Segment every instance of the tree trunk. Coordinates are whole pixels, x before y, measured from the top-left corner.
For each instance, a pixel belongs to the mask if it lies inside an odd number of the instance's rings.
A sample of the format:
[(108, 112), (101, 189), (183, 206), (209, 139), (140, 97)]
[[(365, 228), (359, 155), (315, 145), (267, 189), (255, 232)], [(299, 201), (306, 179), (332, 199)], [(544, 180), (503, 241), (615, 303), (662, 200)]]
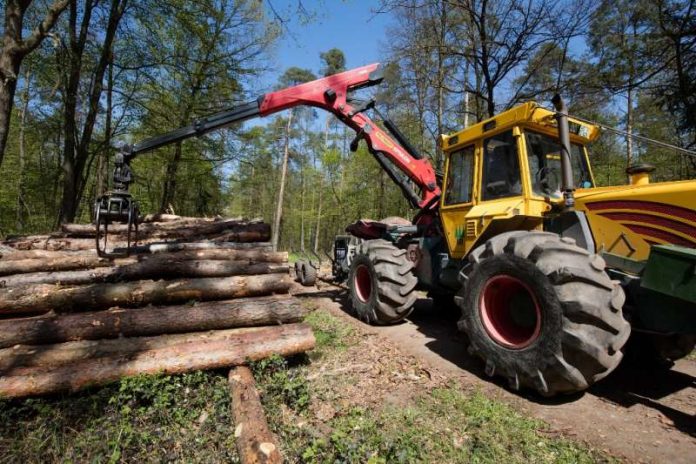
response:
[(136, 307), (151, 304), (180, 304), (195, 300), (204, 301), (267, 295), (275, 293), (287, 293), (292, 283), (288, 275), (276, 274), (246, 276), (150, 281), (141, 281), (122, 283), (104, 283), (68, 288), (47, 284), (31, 285), (19, 288), (10, 288), (0, 294), (0, 316), (14, 316), (42, 314), (54, 310), (64, 312), (106, 309), (117, 306)]
[(57, 315), (46, 317), (17, 319), (0, 321), (0, 349), (21, 344), (26, 345), (56, 343), (69, 341), (106, 339), (227, 329), (231, 328), (286, 324), (303, 320), (308, 310), (294, 299), (285, 297), (264, 297), (212, 302), (201, 302), (191, 306), (179, 306), (156, 307), (144, 309), (117, 309), (84, 313)]
[(173, 204), (176, 185), (176, 176), (181, 158), (182, 154), (182, 143), (180, 142), (175, 144), (173, 158), (168, 162), (165, 178), (165, 182), (160, 208), (160, 213), (165, 213), (170, 210), (170, 206)]
[(293, 110), (290, 110), (287, 123), (285, 140), (283, 161), (281, 171), (281, 177), (274, 221), (272, 233), (272, 245), (273, 251), (277, 251), (279, 242), (280, 232), (280, 227), (282, 219), (283, 203), (284, 194), (286, 179), (288, 164), (289, 153), (290, 135), (293, 114)]
[(626, 139), (626, 166), (627, 168), (631, 166), (633, 158), (633, 136), (632, 138), (633, 126), (634, 113), (633, 104), (633, 93), (632, 84), (629, 80), (629, 86), (627, 92), (627, 113), (626, 130), (627, 134)]
[(16, 220), (16, 227), (18, 231), (23, 231), (25, 223), (25, 216), (24, 212), (26, 208), (25, 192), (24, 185), (24, 176), (26, 155), (25, 151), (25, 137), (26, 119), (29, 103), (30, 79), (30, 73), (27, 71), (25, 75), (25, 87), (22, 98), (22, 104), (19, 133), (18, 147), (19, 161), (17, 185)]
[(269, 429), (264, 412), (251, 370), (245, 366), (239, 366), (230, 370), (228, 379), (230, 387), (232, 402), (232, 414), (235, 426), (235, 437), (237, 450), (242, 464), (258, 464), (283, 463), (279, 450), (276, 438)]
[(83, 175), (88, 162), (93, 132), (99, 110), (99, 104), (103, 88), (104, 75), (110, 60), (112, 46), (118, 26), (127, 5), (127, 0), (111, 0), (111, 4), (100, 57), (95, 66), (87, 101), (88, 109), (81, 132), (77, 133), (76, 108), (77, 97), (81, 76), (81, 64), (90, 25), (92, 11), (97, 2), (92, 0), (85, 3), (79, 36), (75, 36), (75, 28), (77, 16), (77, 6), (72, 6), (76, 3), (71, 1), (70, 22), (71, 45), (70, 50), (70, 72), (68, 80), (65, 119), (65, 134), (66, 140), (64, 158), (64, 173), (63, 194), (60, 223), (72, 222), (75, 218), (82, 194), (84, 182)]
[[(287, 356), (313, 349), (316, 341), (310, 327), (304, 324), (291, 324), (257, 329), (236, 329), (211, 334), (206, 340), (200, 333), (192, 334), (194, 338), (187, 342), (179, 335), (113, 340), (119, 345), (118, 349), (114, 346), (110, 354), (104, 357), (79, 361), (67, 365), (32, 367), (12, 367), (0, 379), (0, 397), (17, 398), (66, 391), (72, 392), (88, 387), (110, 383), (123, 377), (145, 374), (176, 374), (195, 370), (223, 368), (265, 358), (275, 354)], [(55, 345), (41, 348), (47, 352), (54, 351)]]
[(52, 28), (62, 12), (69, 4), (71, 0), (55, 0), (47, 10), (45, 18), (33, 29), (28, 37), (22, 38), (26, 26), (24, 20), (25, 14), (31, 3), (31, 0), (4, 0), (4, 27), (2, 41), (2, 47), (0, 47), (0, 166), (2, 163), (9, 134), (10, 124), (18, 76), (23, 59), (40, 45)]
[(7, 34), (6, 32), (3, 48), (0, 52), (0, 166), (3, 159), (9, 134), (12, 111), (17, 82), (21, 61), (20, 57), (10, 55), (6, 52), (8, 45)]
[(107, 79), (106, 99), (105, 122), (104, 133), (105, 131), (105, 139), (101, 151), (97, 154), (98, 158), (96, 178), (95, 196), (98, 197), (106, 193), (108, 185), (108, 170), (112, 141), (112, 117), (113, 105), (112, 101), (113, 91), (113, 49), (109, 56)]

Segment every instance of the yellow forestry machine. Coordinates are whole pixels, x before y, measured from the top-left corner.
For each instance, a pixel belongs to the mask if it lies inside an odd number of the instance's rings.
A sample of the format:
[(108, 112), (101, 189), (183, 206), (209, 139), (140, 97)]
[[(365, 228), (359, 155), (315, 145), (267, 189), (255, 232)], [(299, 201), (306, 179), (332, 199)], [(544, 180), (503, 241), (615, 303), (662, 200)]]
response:
[[(558, 95), (553, 100), (555, 111), (547, 110), (530, 101), (456, 133), (439, 138), (446, 160), (442, 183), (430, 164), (376, 108), (374, 100), (359, 100), (353, 91), (381, 83), (380, 64), (373, 64), (268, 94), (164, 135), (123, 149), (117, 158), (113, 192), (97, 200), (95, 215), (99, 229), (98, 250), (104, 255), (109, 223), (126, 222), (137, 233), (137, 205), (127, 192), (131, 179), (130, 160), (140, 153), (254, 117), (264, 116), (303, 104), (327, 110), (357, 133), (350, 147), (354, 152), (361, 140), (417, 212), (412, 220), (359, 221), (346, 228), (351, 237), (341, 237), (334, 246), (334, 268), (347, 280), (356, 316), (372, 324), (393, 324), (410, 315), (419, 289), (441, 297), (451, 297), (462, 313), (457, 326), (468, 336), (469, 351), (484, 360), (486, 374), (505, 377), (513, 389), (529, 388), (547, 396), (581, 391), (615, 370), (631, 332), (643, 334), (666, 359), (677, 359), (693, 350), (696, 331), (696, 181), (649, 183), (650, 165), (629, 167), (629, 186), (596, 187), (587, 146), (598, 137), (599, 127), (568, 116), (566, 106)], [(383, 121), (379, 126), (366, 115), (371, 110)]]

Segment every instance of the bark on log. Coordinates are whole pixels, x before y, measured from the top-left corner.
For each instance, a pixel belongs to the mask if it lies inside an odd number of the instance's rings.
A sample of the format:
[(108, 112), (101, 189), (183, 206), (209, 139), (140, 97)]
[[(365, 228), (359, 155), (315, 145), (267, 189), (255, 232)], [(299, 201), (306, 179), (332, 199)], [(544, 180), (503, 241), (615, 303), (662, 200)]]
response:
[[(37, 272), (0, 277), (0, 288), (7, 288), (38, 284), (71, 285), (84, 285), (105, 282), (117, 282), (137, 280), (190, 277), (225, 277), (239, 275), (267, 274), (288, 272), (288, 264), (280, 264), (287, 261), (287, 253), (245, 252), (239, 253), (235, 250), (200, 250), (202, 251), (172, 253), (164, 255), (155, 255), (143, 256), (139, 262), (121, 260), (116, 262), (120, 267), (107, 267), (74, 271), (52, 272)], [(258, 259), (225, 260), (223, 256), (236, 257), (249, 257)], [(195, 259), (199, 256), (210, 256), (217, 259)], [(273, 263), (263, 262), (264, 259), (271, 259)], [(37, 263), (37, 268), (42, 267)]]
[[(134, 254), (140, 254), (139, 259), (149, 259), (148, 255), (165, 252), (170, 253), (176, 253), (177, 259), (238, 260), (247, 260), (261, 262), (267, 262), (284, 263), (288, 261), (288, 252), (271, 252), (269, 242), (245, 243), (237, 244), (231, 243), (191, 242), (189, 243), (176, 243), (143, 245), (134, 249)], [(10, 248), (0, 258), (0, 262), (35, 259), (53, 259), (83, 257), (88, 258), (97, 257), (95, 249), (84, 251), (17, 250)]]
[[(222, 220), (224, 221), (196, 223), (181, 225), (174, 223), (145, 223), (140, 226), (138, 232), (138, 239), (150, 239), (154, 238), (165, 239), (197, 239), (211, 237), (226, 234), (234, 235), (242, 238), (233, 241), (264, 241), (270, 239), (270, 225), (263, 223), (251, 223), (242, 221), (238, 219)], [(94, 238), (97, 230), (93, 224), (63, 224), (60, 231), (70, 238)], [(109, 227), (109, 233), (120, 240), (125, 240), (126, 226), (122, 224), (115, 224)]]
[(251, 370), (245, 366), (239, 366), (230, 370), (228, 378), (231, 393), (232, 405), (232, 414), (235, 426), (235, 438), (237, 450), (242, 464), (258, 464), (281, 463), (282, 459), (276, 438), (269, 429), (264, 412)]
[(76, 254), (77, 255), (43, 259), (6, 260), (0, 260), (0, 276), (36, 272), (46, 272), (65, 271), (112, 266), (114, 264), (120, 265), (134, 263), (135, 259), (126, 259), (114, 261), (93, 255)]
[[(106, 357), (89, 359), (64, 365), (44, 367), (11, 367), (0, 379), (0, 397), (17, 398), (66, 391), (76, 391), (90, 386), (107, 384), (126, 376), (163, 373), (172, 374), (187, 372), (192, 370), (211, 369), (240, 365), (249, 360), (257, 360), (276, 354), (286, 356), (303, 352), (314, 348), (315, 340), (311, 328), (303, 323), (253, 329), (235, 329), (227, 332), (222, 339), (181, 341), (182, 335), (151, 337), (161, 339), (151, 348), (146, 347), (150, 339), (119, 339), (123, 350)], [(165, 340), (170, 337), (178, 337), (178, 341), (167, 346)]]
[(49, 272), (39, 272), (13, 275), (0, 277), (0, 288), (8, 288), (42, 284), (50, 284), (64, 286), (79, 285), (83, 285), (102, 282), (106, 281), (109, 276), (113, 275), (117, 272), (117, 268), (109, 267), (103, 267), (99, 268), (71, 271)]
[[(219, 248), (240, 249), (264, 249), (271, 252), (272, 248), (269, 242), (222, 243), (216, 243), (208, 241), (184, 242), (171, 241), (167, 242), (160, 239), (153, 239), (149, 240), (139, 240), (138, 245), (131, 248), (132, 253), (152, 253), (185, 250)], [(73, 239), (50, 237), (44, 239), (29, 239), (6, 241), (2, 243), (19, 251), (59, 251), (66, 252), (95, 251), (95, 239)], [(125, 251), (126, 242), (116, 242), (109, 245), (116, 247), (118, 251)]]
[(169, 243), (154, 243), (136, 247), (134, 251), (137, 253), (161, 253), (190, 250), (228, 249), (233, 250), (252, 250), (270, 252), (273, 250), (270, 242), (250, 242), (246, 243), (230, 242), (224, 242), (218, 243), (207, 241), (199, 241), (197, 242)]
[(15, 316), (43, 314), (52, 310), (59, 311), (96, 310), (119, 306), (134, 307), (152, 304), (178, 304), (193, 301), (220, 300), (253, 296), (260, 296), (275, 293), (287, 293), (292, 283), (289, 275), (279, 274), (246, 276), (149, 281), (141, 281), (122, 283), (105, 283), (69, 288), (46, 284), (32, 285), (21, 287), (11, 287), (0, 293), (0, 316)]
[(54, 251), (34, 249), (28, 250), (19, 250), (10, 248), (11, 252), (2, 253), (1, 262), (34, 259), (51, 259), (75, 257), (81, 256), (84, 257), (97, 257), (96, 249), (84, 251)]
[(167, 222), (190, 221), (210, 222), (222, 220), (222, 218), (218, 216), (210, 218), (189, 217), (185, 216), (180, 216), (172, 214), (160, 213), (153, 214), (149, 214), (143, 217), (142, 222), (145, 223), (149, 223), (156, 222), (160, 223)]
[(84, 313), (55, 315), (44, 317), (15, 319), (0, 321), (0, 349), (22, 344), (31, 345), (83, 340), (91, 340), (179, 333), (291, 323), (303, 320), (309, 310), (294, 299), (285, 297), (260, 297), (225, 301), (201, 302), (192, 306), (182, 305), (141, 309), (116, 309)]

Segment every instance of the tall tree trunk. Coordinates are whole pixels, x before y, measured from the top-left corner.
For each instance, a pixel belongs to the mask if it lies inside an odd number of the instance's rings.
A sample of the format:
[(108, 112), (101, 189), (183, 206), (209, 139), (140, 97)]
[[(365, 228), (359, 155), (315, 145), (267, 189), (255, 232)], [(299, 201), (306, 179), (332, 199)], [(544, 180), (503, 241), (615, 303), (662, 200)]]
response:
[(0, 156), (0, 163), (1, 165), (9, 133), (11, 116), (17, 82), (17, 76), (19, 72), (21, 60), (20, 58), (4, 53), (4, 50), (7, 45), (7, 39), (3, 44), (3, 53), (0, 54)]
[(45, 17), (31, 33), (28, 37), (22, 38), (25, 14), (31, 3), (31, 0), (4, 0), (4, 27), (2, 43), (0, 50), (0, 166), (3, 159), (8, 137), (16, 87), (21, 64), (24, 58), (38, 47), (51, 30), (63, 10), (67, 7), (71, 0), (56, 0), (49, 7)]
[(175, 146), (174, 155), (171, 161), (168, 163), (166, 172), (165, 183), (160, 208), (160, 212), (163, 213), (169, 209), (174, 200), (176, 185), (176, 175), (178, 171), (178, 167), (182, 156), (182, 143), (178, 142)]
[(281, 176), (274, 220), (272, 235), (272, 247), (273, 251), (277, 251), (279, 242), (281, 222), (282, 221), (283, 203), (284, 193), (287, 173), (289, 154), (290, 133), (291, 129), (293, 114), (292, 109), (289, 113), (286, 129), (284, 151), (283, 161), (281, 171)]
[(632, 136), (633, 126), (634, 113), (633, 106), (633, 90), (629, 81), (629, 86), (627, 92), (627, 115), (626, 130), (627, 134), (626, 139), (626, 165), (627, 169), (632, 163), (633, 157), (633, 140)]
[(470, 94), (466, 89), (468, 85), (469, 71), (469, 64), (468, 60), (465, 64), (464, 75), (464, 88), (465, 86), (464, 95), (464, 110), (463, 127), (466, 128), (469, 126), (470, 104)]
[(25, 75), (25, 87), (22, 99), (22, 106), (20, 122), (18, 148), (19, 160), (18, 183), (17, 187), (16, 222), (17, 231), (23, 230), (25, 223), (24, 219), (26, 208), (26, 204), (24, 188), (25, 152), (25, 136), (26, 118), (28, 110), (30, 85), (30, 73), (27, 71)]
[(113, 51), (109, 60), (107, 78), (106, 105), (104, 146), (98, 155), (98, 160), (95, 195), (99, 196), (103, 195), (106, 191), (108, 187), (108, 169), (112, 140), (112, 115), (113, 105), (112, 100), (114, 79), (113, 81)]
[(88, 96), (88, 109), (80, 135), (77, 131), (76, 110), (77, 93), (81, 76), (81, 64), (89, 29), (92, 10), (97, 1), (86, 1), (79, 37), (75, 38), (75, 29), (77, 17), (77, 8), (73, 1), (70, 10), (70, 35), (71, 39), (70, 62), (70, 75), (66, 98), (66, 135), (64, 162), (64, 188), (60, 223), (73, 222), (79, 205), (84, 184), (84, 172), (89, 160), (89, 150), (98, 113), (103, 86), (104, 75), (110, 61), (112, 45), (121, 19), (129, 0), (111, 0), (108, 20), (100, 56), (94, 70), (91, 87)]
[(301, 179), (301, 199), (300, 222), (300, 248), (301, 252), (305, 253), (305, 182), (304, 163), (302, 163), (300, 175)]

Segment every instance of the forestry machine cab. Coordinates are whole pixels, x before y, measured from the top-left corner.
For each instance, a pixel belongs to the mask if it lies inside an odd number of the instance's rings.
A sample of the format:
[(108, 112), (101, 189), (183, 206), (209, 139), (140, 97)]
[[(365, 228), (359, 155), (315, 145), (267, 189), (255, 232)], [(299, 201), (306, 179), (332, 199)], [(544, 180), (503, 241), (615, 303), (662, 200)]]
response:
[[(342, 122), (355, 131), (356, 135), (350, 145), (352, 151), (356, 151), (360, 141), (365, 139), (368, 149), (389, 176), (400, 188), (410, 204), (424, 212), (435, 211), (441, 193), (433, 167), (405, 138), (395, 125), (375, 109), (375, 99), (361, 100), (352, 95), (354, 91), (379, 84), (384, 79), (379, 64), (372, 64), (260, 96), (257, 100), (239, 105), (195, 121), (191, 124), (131, 146), (127, 145), (121, 147), (116, 157), (113, 178), (113, 190), (96, 200), (94, 220), (97, 228), (96, 242), (97, 251), (100, 256), (114, 257), (128, 255), (137, 238), (139, 211), (137, 203), (129, 193), (129, 185), (133, 180), (133, 173), (130, 166), (131, 161), (140, 154), (193, 137), (197, 137), (218, 129), (256, 117), (263, 117), (298, 106), (312, 106), (331, 112)], [(111, 223), (127, 224), (127, 248), (108, 250), (108, 228)], [(372, 109), (381, 117), (386, 132), (366, 115), (366, 111)]]

